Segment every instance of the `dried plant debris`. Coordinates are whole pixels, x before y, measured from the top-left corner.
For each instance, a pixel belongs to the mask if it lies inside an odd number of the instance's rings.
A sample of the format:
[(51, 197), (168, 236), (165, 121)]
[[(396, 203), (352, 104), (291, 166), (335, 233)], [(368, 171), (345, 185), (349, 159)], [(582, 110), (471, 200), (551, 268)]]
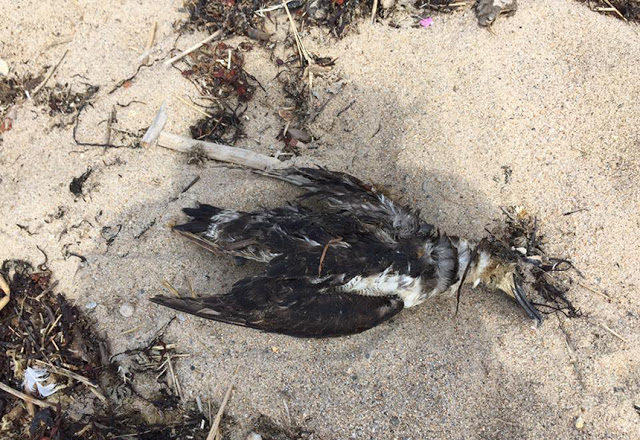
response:
[(0, 382), (14, 390), (31, 395), (40, 401), (48, 402), (49, 407), (34, 406), (7, 394), (0, 394), (0, 437), (9, 439), (32, 438), (67, 438), (62, 427), (62, 408), (69, 409), (83, 395), (88, 400), (87, 405), (104, 398), (98, 388), (97, 381), (104, 367), (103, 363), (106, 346), (92, 331), (89, 323), (79, 312), (77, 308), (67, 303), (63, 296), (52, 292), (55, 286), (50, 272), (44, 264), (35, 269), (30, 263), (20, 260), (8, 260), (3, 262), (0, 271), (9, 284), (11, 295), (11, 302), (0, 311)]
[(256, 88), (256, 80), (244, 70), (244, 57), (242, 50), (250, 50), (250, 46), (245, 45), (243, 49), (235, 48), (224, 43), (220, 42), (213, 44), (206, 44), (185, 58), (190, 67), (182, 71), (183, 76), (194, 80), (202, 94), (220, 99), (234, 97), (240, 102), (247, 102), (251, 100)]
[(20, 76), (0, 76), (0, 134), (7, 131), (11, 130), (15, 116), (11, 114), (12, 107), (27, 98), (29, 91), (37, 87), (42, 80), (42, 75), (35, 76), (30, 74)]
[[(204, 140), (229, 145), (234, 145), (244, 134), (242, 127), (242, 121), (239, 115), (235, 111), (224, 108), (216, 110), (211, 117), (205, 117), (198, 120), (195, 124), (190, 127), (192, 138), (199, 140)], [(207, 110), (212, 111), (212, 109)]]
[(445, 12), (449, 12), (460, 9), (464, 8), (471, 4), (473, 0), (419, 0), (414, 3), (414, 5), (417, 9), (421, 9), (431, 11)]
[(634, 22), (640, 22), (640, 0), (580, 0), (581, 2), (586, 3), (592, 10), (617, 17), (624, 20)]
[(90, 101), (99, 90), (99, 87), (84, 83), (83, 82), (84, 90), (75, 90), (75, 87), (69, 84), (62, 84), (58, 83), (52, 87), (44, 87), (42, 91), (35, 98), (37, 104), (43, 105), (49, 109), (48, 114), (53, 117), (58, 114), (62, 114), (66, 115), (73, 114)]
[(191, 128), (192, 138), (233, 145), (244, 135), (241, 116), (247, 108), (246, 103), (252, 99), (258, 84), (254, 77), (244, 70), (244, 52), (251, 50), (251, 45), (242, 44), (237, 47), (233, 47), (221, 42), (214, 44), (207, 44), (184, 59), (188, 67), (181, 73), (195, 84), (201, 95), (212, 104), (202, 107), (200, 112), (208, 115), (196, 122)]
[[(7, 260), (1, 264), (0, 273), (7, 282), (11, 300), (0, 311), (0, 438), (8, 440), (74, 440), (103, 440), (119, 438), (144, 439), (187, 439), (206, 440), (211, 424), (202, 410), (196, 411), (196, 403), (186, 404), (181, 402), (179, 385), (173, 371), (176, 362), (187, 355), (177, 353), (175, 345), (164, 342), (165, 325), (146, 346), (110, 357), (107, 344), (95, 331), (92, 324), (78, 308), (69, 304), (62, 295), (53, 293), (56, 284), (45, 264), (37, 267), (23, 260)], [(230, 428), (230, 417), (224, 417), (222, 431)]]
[(494, 250), (503, 254), (506, 261), (516, 261), (518, 276), (524, 280), (523, 286), (531, 286), (525, 293), (535, 306), (543, 313), (561, 313), (568, 317), (573, 318), (581, 316), (581, 312), (574, 306), (566, 294), (573, 282), (569, 274), (572, 272), (582, 277), (581, 273), (574, 267), (570, 260), (548, 256), (544, 248), (544, 236), (540, 233), (537, 219), (533, 217), (522, 207), (512, 207), (502, 210), (506, 218), (505, 225), (491, 232)]

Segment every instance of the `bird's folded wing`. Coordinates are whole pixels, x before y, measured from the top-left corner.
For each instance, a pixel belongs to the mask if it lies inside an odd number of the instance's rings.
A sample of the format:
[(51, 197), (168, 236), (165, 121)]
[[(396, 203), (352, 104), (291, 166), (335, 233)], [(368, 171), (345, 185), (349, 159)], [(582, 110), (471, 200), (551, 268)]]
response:
[(307, 279), (286, 279), (257, 276), (238, 281), (229, 293), (222, 295), (197, 298), (184, 298), (157, 296), (151, 299), (153, 302), (207, 319), (249, 327), (269, 332), (274, 332), (299, 337), (332, 337), (358, 333), (373, 327), (398, 313), (403, 307), (403, 301), (397, 297), (387, 297), (365, 296), (341, 292), (326, 283), (313, 283)]
[(323, 201), (328, 208), (337, 211), (347, 212), (362, 221), (382, 228), (389, 234), (403, 238), (408, 237), (416, 233), (422, 225), (417, 214), (405, 206), (399, 205), (375, 190), (375, 188), (346, 173), (335, 172), (320, 168), (287, 168), (267, 171), (257, 171), (259, 173), (291, 183), (308, 191), (302, 198), (312, 198)]

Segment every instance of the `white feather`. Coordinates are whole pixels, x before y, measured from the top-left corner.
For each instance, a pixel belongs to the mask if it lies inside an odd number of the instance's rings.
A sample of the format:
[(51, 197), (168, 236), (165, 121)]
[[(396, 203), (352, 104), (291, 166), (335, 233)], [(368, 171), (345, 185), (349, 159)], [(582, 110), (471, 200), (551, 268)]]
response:
[(34, 392), (37, 390), (41, 397), (47, 397), (57, 392), (59, 388), (57, 383), (43, 384), (49, 376), (49, 372), (45, 369), (28, 367), (25, 371), (25, 377), (22, 385), (29, 391)]

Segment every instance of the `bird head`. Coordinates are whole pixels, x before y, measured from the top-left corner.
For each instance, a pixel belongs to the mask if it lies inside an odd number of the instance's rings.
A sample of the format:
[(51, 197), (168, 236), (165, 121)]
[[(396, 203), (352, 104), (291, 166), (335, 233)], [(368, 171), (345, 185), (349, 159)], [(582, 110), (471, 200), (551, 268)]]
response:
[(523, 287), (523, 279), (519, 272), (519, 257), (517, 252), (512, 251), (500, 243), (485, 238), (479, 243), (474, 252), (474, 256), (469, 267), (469, 271), (465, 281), (473, 283), (473, 288), (480, 284), (491, 290), (502, 292), (516, 301), (524, 310), (530, 318), (535, 320), (539, 325), (542, 321), (542, 315), (529, 300)]

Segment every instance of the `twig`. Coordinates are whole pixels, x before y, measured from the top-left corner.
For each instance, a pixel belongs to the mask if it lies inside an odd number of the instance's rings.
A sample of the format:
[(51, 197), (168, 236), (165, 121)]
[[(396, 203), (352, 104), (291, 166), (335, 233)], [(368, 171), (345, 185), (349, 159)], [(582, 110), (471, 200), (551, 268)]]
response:
[(157, 29), (157, 22), (154, 21), (147, 42), (145, 49), (139, 60), (141, 64), (146, 64), (147, 62), (154, 42)]
[(102, 402), (107, 403), (107, 398), (98, 391), (98, 385), (94, 383), (90, 380), (85, 377), (78, 374), (62, 367), (56, 367), (50, 363), (39, 360), (35, 360), (35, 362), (42, 365), (46, 367), (47, 370), (55, 374), (68, 377), (73, 379), (93, 389), (97, 392), (94, 393)]
[(186, 50), (164, 62), (164, 66), (167, 67), (171, 66), (173, 63), (177, 61), (198, 49), (204, 45), (215, 39), (219, 37), (223, 34), (223, 30), (221, 28), (203, 40), (187, 49)]
[(356, 101), (356, 99), (355, 99), (351, 101), (346, 107), (339, 111), (336, 115), (336, 117), (338, 117), (343, 113), (350, 109)]
[(218, 433), (219, 426), (225, 409), (231, 394), (234, 384), (234, 379), (232, 379), (231, 383), (228, 388), (226, 392), (223, 400), (214, 420), (212, 424), (206, 440), (213, 440), (217, 437)]
[(181, 195), (182, 194), (186, 192), (202, 178), (198, 175), (181, 191)]
[(604, 0), (604, 2), (612, 8), (616, 12), (618, 16), (626, 22), (627, 20), (625, 16), (608, 0)]
[(182, 394), (180, 385), (178, 380), (176, 376), (171, 362), (172, 356), (168, 355), (167, 363), (171, 376), (176, 393), (178, 397), (178, 398), (182, 399)]
[(564, 216), (568, 216), (573, 214), (585, 211), (589, 211), (589, 208), (581, 208), (577, 209), (563, 213), (562, 215)]
[(371, 17), (371, 22), (374, 23), (375, 23), (375, 19), (377, 12), (378, 4), (378, 0), (374, 0), (373, 3), (373, 5)]
[(578, 285), (583, 288), (591, 292), (601, 296), (607, 299), (611, 299), (612, 298), (608, 295), (602, 292), (596, 290), (580, 282), (577, 282)]
[(194, 147), (201, 147), (209, 158), (215, 160), (234, 164), (256, 169), (266, 169), (282, 167), (283, 163), (277, 159), (248, 150), (224, 145), (206, 141), (201, 141), (177, 135), (163, 131), (158, 138), (158, 145), (165, 148), (185, 153), (190, 153)]
[(148, 147), (155, 143), (159, 136), (167, 121), (168, 117), (166, 110), (166, 102), (163, 102), (153, 120), (151, 124), (145, 133), (142, 138), (141, 143), (144, 147)]
[(330, 245), (341, 241), (343, 237), (338, 237), (330, 240), (326, 243), (323, 249), (320, 259), (318, 269), (318, 276), (320, 276), (325, 258), (329, 247)]
[(600, 323), (600, 326), (617, 338), (626, 343), (627, 341), (626, 339), (619, 334), (613, 330), (609, 328), (609, 327), (602, 323)]
[(48, 81), (53, 75), (66, 56), (68, 52), (66, 49), (62, 56), (58, 62), (50, 71), (42, 82), (31, 92), (31, 96), (32, 98), (45, 86)]
[(42, 400), (36, 399), (26, 394), (16, 390), (10, 387), (2, 382), (0, 382), (0, 390), (4, 391), (14, 396), (23, 400), (28, 403), (36, 405), (41, 407), (56, 408), (56, 406), (48, 402)]

